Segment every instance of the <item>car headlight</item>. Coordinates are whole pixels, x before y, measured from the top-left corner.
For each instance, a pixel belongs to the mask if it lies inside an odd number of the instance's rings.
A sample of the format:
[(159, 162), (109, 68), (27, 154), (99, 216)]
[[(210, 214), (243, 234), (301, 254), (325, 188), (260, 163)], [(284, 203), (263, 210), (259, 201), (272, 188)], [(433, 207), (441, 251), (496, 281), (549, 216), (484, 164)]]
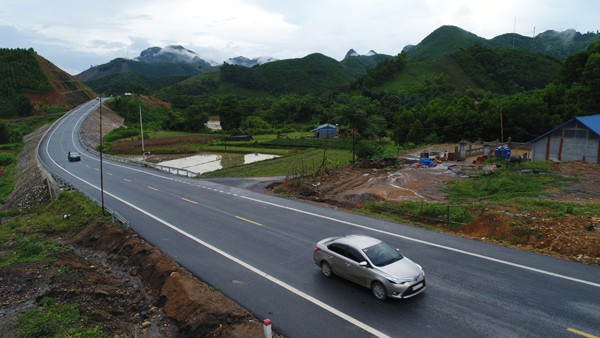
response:
[(386, 279), (390, 282), (394, 284), (403, 284), (409, 282), (410, 282), (414, 279), (410, 278), (401, 278), (390, 276), (386, 276)]

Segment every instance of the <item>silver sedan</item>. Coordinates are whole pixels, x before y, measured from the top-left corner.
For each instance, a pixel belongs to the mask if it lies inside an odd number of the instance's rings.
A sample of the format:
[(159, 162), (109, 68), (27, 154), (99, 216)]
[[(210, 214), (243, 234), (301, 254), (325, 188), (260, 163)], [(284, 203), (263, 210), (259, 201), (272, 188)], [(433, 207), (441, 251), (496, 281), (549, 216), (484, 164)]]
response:
[(324, 276), (331, 277), (335, 274), (370, 289), (377, 300), (382, 300), (389, 298), (407, 298), (417, 295), (426, 289), (425, 274), (421, 266), (400, 254), (398, 250), (375, 238), (361, 235), (349, 235), (341, 237), (332, 237), (321, 240), (314, 246), (314, 261), (321, 269)]

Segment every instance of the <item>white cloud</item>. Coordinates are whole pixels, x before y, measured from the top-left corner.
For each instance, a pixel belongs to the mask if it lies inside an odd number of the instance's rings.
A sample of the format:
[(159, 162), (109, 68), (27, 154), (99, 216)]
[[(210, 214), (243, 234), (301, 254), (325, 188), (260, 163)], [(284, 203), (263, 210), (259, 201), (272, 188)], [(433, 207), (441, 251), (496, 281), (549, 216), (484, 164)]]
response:
[[(416, 44), (441, 25), (455, 25), (487, 39), (515, 30), (518, 34), (529, 35), (551, 29), (560, 31), (573, 28), (582, 32), (599, 30), (597, 16), (600, 11), (600, 2), (580, 0), (566, 2), (558, 0), (531, 0), (527, 1), (507, 0), (500, 2), (473, 0), (360, 0), (221, 0), (217, 2), (190, 0), (107, 0), (97, 4), (85, 1), (57, 0), (45, 2), (37, 0), (3, 0), (0, 9), (0, 42), (3, 47), (31, 47), (63, 69), (77, 73), (94, 64), (105, 63), (116, 57), (134, 58), (147, 47), (179, 44), (197, 53), (200, 57), (222, 61), (230, 57), (242, 55), (247, 57), (272, 56), (279, 59), (303, 57), (310, 53), (319, 52), (340, 60), (351, 47), (363, 54), (372, 49), (380, 53), (395, 55), (407, 44)], [(65, 57), (70, 54), (80, 57)]]

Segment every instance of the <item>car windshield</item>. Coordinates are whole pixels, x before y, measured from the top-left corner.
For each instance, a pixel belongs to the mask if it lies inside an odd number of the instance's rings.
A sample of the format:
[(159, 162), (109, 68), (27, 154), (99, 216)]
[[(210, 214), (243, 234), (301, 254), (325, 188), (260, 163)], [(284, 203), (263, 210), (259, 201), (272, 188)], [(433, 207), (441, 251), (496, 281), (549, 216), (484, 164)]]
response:
[(397, 251), (384, 242), (381, 242), (373, 246), (363, 249), (363, 251), (372, 263), (376, 266), (384, 266), (400, 260), (404, 257)]

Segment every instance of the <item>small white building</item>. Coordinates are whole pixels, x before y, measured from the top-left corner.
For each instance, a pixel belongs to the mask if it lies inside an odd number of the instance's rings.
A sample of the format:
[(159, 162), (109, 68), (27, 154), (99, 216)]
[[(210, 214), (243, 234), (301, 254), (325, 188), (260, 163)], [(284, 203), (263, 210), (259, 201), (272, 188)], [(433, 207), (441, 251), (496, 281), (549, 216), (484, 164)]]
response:
[(576, 160), (600, 164), (600, 114), (587, 116), (577, 117), (562, 124), (529, 142), (532, 146), (532, 161), (556, 160), (561, 161), (574, 161)]

